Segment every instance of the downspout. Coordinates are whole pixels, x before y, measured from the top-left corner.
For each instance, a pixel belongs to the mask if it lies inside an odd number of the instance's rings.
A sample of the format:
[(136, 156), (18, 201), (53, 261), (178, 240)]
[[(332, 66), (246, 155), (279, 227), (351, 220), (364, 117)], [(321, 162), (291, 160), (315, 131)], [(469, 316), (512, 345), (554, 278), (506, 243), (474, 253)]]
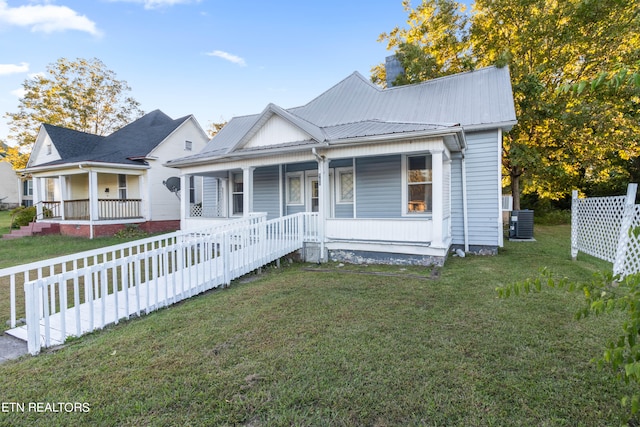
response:
[(312, 153), (315, 157), (319, 166), (319, 175), (318, 173), (319, 181), (320, 200), (321, 202), (319, 208), (318, 235), (320, 242), (320, 252), (318, 258), (318, 263), (320, 263), (324, 260), (325, 246), (325, 221), (326, 203), (330, 202), (326, 198), (328, 191), (325, 192), (325, 185), (328, 185), (328, 177), (324, 174), (326, 158), (318, 154), (315, 148), (312, 148)]
[(467, 185), (465, 153), (464, 147), (461, 151), (462, 157), (461, 161), (462, 175), (462, 185), (463, 207), (463, 223), (464, 245), (464, 249), (465, 253), (469, 251), (468, 222), (468, 214), (467, 191)]

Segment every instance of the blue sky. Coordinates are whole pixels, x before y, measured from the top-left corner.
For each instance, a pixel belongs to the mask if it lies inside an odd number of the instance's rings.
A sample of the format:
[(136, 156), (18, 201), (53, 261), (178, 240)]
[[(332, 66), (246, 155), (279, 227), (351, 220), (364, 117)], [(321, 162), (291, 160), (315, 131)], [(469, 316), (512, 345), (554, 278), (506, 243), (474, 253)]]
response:
[(6, 112), (16, 112), (22, 83), (31, 75), (42, 72), (59, 58), (98, 58), (122, 80), (126, 80), (133, 90), (129, 94), (140, 102), (145, 113), (158, 108), (174, 118), (193, 114), (203, 127), (239, 115), (259, 113), (270, 101), (285, 108), (303, 105), (356, 70), (369, 78), (371, 66), (382, 62), (389, 53), (384, 43), (377, 42), (378, 35), (406, 23), (406, 16), (400, 0), (245, 1), (207, 0), (0, 0), (0, 140), (8, 134)]

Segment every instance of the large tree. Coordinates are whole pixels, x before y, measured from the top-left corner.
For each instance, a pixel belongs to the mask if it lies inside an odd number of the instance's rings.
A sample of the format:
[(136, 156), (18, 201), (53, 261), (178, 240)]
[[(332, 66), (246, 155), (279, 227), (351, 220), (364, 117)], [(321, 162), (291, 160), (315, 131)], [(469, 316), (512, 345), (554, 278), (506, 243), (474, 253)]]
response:
[(99, 135), (107, 135), (120, 128), (143, 114), (139, 103), (127, 94), (131, 89), (125, 80), (117, 80), (115, 72), (107, 68), (103, 62), (95, 58), (90, 60), (82, 59), (71, 61), (65, 58), (61, 58), (48, 66), (46, 73), (36, 75), (23, 83), (24, 95), (20, 100), (17, 113), (8, 113), (10, 133), (8, 138), (12, 146), (8, 151), (8, 159), (16, 169), (24, 168), (41, 123), (45, 123)]
[[(587, 191), (596, 188), (606, 191), (632, 177), (630, 166), (640, 153), (638, 126), (640, 116), (638, 90), (633, 84), (578, 95), (573, 91), (560, 90), (568, 85), (594, 79), (618, 63), (633, 63), (640, 58), (640, 5), (634, 0), (477, 0), (467, 18), (452, 18), (465, 15), (464, 7), (452, 0), (424, 0), (415, 10), (403, 2), (409, 13), (408, 28), (381, 35), (381, 40), (387, 40), (389, 49), (395, 50), (409, 75), (405, 80), (411, 82), (460, 71), (470, 66), (508, 65), (511, 73), (518, 124), (505, 137), (503, 163), (514, 197), (514, 206), (518, 209), (520, 192), (535, 193), (542, 197), (556, 199), (563, 197), (574, 187)], [(437, 40), (446, 40), (456, 51), (443, 50), (446, 54), (445, 60), (439, 60), (429, 44)], [(443, 63), (440, 74), (431, 72), (423, 77), (413, 70), (435, 61)], [(451, 22), (451, 28), (433, 25), (433, 22)], [(415, 35), (421, 31), (425, 36), (421, 41)], [(379, 78), (374, 67), (374, 82)], [(442, 37), (443, 28), (448, 36)]]

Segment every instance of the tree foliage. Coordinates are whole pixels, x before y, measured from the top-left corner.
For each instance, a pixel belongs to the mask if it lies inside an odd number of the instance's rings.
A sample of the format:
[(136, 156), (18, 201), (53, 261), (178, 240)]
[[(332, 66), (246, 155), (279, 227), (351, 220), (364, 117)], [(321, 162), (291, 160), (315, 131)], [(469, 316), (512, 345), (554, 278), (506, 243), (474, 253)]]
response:
[[(593, 188), (603, 192), (617, 191), (634, 176), (634, 167), (640, 154), (640, 90), (636, 85), (622, 84), (637, 74), (611, 74), (617, 64), (635, 64), (640, 58), (640, 5), (633, 0), (477, 0), (468, 15), (463, 6), (452, 0), (424, 0), (414, 10), (407, 1), (402, 2), (409, 15), (406, 29), (396, 29), (379, 37), (398, 55), (407, 75), (396, 83), (410, 83), (487, 65), (510, 66), (518, 124), (504, 137), (503, 173), (510, 178), (515, 208), (519, 208), (519, 192), (536, 193), (542, 198), (557, 199), (564, 197), (574, 188), (593, 193)], [(380, 66), (374, 67), (372, 80), (380, 83)], [(587, 84), (595, 81), (594, 87), (603, 86), (600, 90), (584, 91)], [(581, 90), (562, 90), (575, 85)]]
[(36, 138), (40, 125), (44, 123), (99, 135), (107, 135), (120, 128), (143, 114), (137, 101), (125, 94), (131, 90), (126, 81), (117, 79), (115, 72), (107, 68), (103, 62), (95, 58), (90, 60), (82, 59), (71, 61), (65, 58), (61, 58), (48, 66), (46, 73), (29, 78), (23, 84), (24, 94), (19, 103), (17, 113), (7, 113), (10, 132), (8, 137), (12, 146), (7, 150), (8, 158), (16, 169), (24, 167)]

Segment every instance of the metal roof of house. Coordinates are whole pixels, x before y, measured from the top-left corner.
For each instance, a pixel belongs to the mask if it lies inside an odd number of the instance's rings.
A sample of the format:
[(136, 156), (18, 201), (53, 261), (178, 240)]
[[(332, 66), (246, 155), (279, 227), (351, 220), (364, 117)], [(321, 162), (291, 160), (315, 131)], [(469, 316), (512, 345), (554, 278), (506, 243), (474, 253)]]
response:
[(159, 110), (155, 110), (149, 113), (107, 136), (101, 136), (46, 124), (43, 125), (61, 157), (60, 160), (38, 165), (36, 167), (60, 165), (69, 163), (94, 162), (133, 165), (146, 165), (144, 159), (150, 153), (176, 129), (191, 116), (186, 116), (175, 120)]
[[(356, 71), (346, 78), (303, 106), (287, 109), (269, 104), (261, 114), (232, 118), (199, 154), (168, 162), (170, 166), (186, 165), (204, 160), (228, 156), (243, 151), (242, 147), (275, 113), (309, 135), (309, 140), (299, 142), (301, 149), (312, 141), (329, 145), (333, 142), (357, 138), (391, 136), (406, 133), (442, 131), (446, 132), (454, 128), (468, 130), (488, 128), (509, 128), (516, 123), (516, 118), (509, 72), (507, 68), (488, 67), (481, 69), (440, 78), (417, 84), (380, 89)], [(293, 149), (297, 144), (289, 144)]]

